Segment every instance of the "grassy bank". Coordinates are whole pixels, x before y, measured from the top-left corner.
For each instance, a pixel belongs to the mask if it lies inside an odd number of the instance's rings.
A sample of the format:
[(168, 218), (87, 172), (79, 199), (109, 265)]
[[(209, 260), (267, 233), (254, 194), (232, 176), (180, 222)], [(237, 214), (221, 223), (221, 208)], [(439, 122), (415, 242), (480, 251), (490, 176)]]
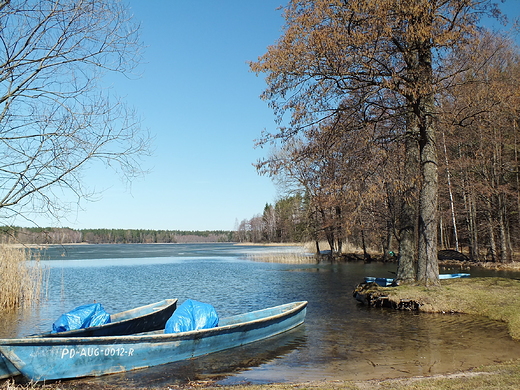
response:
[(441, 280), (441, 287), (403, 286), (386, 288), (376, 287), (366, 291), (375, 296), (382, 296), (396, 304), (403, 302), (412, 301), (417, 303), (420, 311), (443, 313), (464, 313), (484, 316), (491, 319), (505, 322), (508, 326), (511, 337), (520, 341), (520, 280), (501, 278), (464, 278), (464, 279)]

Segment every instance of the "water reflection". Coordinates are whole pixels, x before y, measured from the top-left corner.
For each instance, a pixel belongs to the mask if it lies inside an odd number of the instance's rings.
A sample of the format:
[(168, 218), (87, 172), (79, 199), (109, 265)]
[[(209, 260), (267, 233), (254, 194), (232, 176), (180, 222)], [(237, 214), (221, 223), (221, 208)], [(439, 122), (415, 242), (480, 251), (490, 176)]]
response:
[[(137, 386), (148, 386), (152, 383), (173, 383), (191, 378), (213, 378), (224, 384), (247, 382), (257, 383), (330, 379), (364, 379), (445, 373), (520, 357), (520, 343), (511, 340), (504, 324), (469, 315), (438, 315), (365, 308), (352, 298), (352, 290), (366, 276), (392, 277), (396, 264), (366, 264), (362, 263), (293, 265), (251, 262), (246, 255), (260, 251), (277, 251), (279, 248), (236, 246), (229, 244), (156, 245), (96, 245), (67, 247), (65, 257), (62, 248), (52, 248), (46, 251), (51, 274), (48, 300), (38, 309), (0, 322), (0, 337), (14, 337), (49, 330), (54, 320), (62, 313), (82, 304), (94, 301), (101, 302), (110, 314), (167, 298), (178, 298), (180, 303), (189, 298), (209, 303), (215, 306), (221, 317), (298, 300), (309, 300), (303, 338), (300, 334), (293, 341), (287, 340), (276, 344), (273, 340), (244, 348), (245, 357), (233, 351), (185, 362), (118, 375), (103, 377), (100, 381), (125, 384), (130, 381)], [(499, 272), (470, 270), (472, 274), (480, 276), (493, 275), (506, 276)], [(508, 272), (507, 276), (519, 278), (520, 274)]]

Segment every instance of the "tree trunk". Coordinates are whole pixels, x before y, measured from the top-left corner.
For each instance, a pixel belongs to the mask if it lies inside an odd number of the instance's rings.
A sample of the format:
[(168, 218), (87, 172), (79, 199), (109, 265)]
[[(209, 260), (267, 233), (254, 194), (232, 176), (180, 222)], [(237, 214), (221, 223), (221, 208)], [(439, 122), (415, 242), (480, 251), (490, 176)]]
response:
[(500, 194), (498, 197), (499, 207), (499, 221), (500, 243), (500, 250), (501, 248), (500, 257), (500, 262), (505, 263), (509, 262), (510, 257), (507, 243), (508, 243), (506, 222), (507, 218), (505, 214), (505, 208), (506, 210), (504, 195)]
[(338, 255), (341, 255), (342, 251), (344, 234), (342, 216), (341, 207), (338, 206), (335, 208), (336, 212), (336, 233), (337, 249)]
[(486, 260), (496, 262), (497, 260), (497, 248), (495, 236), (495, 227), (494, 229), (495, 223), (493, 217), (492, 207), (491, 200), (488, 198), (486, 202), (487, 209), (488, 225), (488, 231), (489, 239), (488, 250), (486, 256)]
[(327, 221), (327, 217), (324, 209), (320, 210), (320, 211), (325, 225), (324, 230), (327, 242), (328, 242), (331, 252), (331, 253), (335, 253), (335, 246), (334, 227), (330, 225), (330, 221), (331, 220)]
[(384, 260), (386, 261), (393, 257), (394, 253), (392, 249), (394, 246), (394, 240), (395, 236), (393, 230), (391, 221), (387, 221), (386, 226), (386, 236), (383, 245)]
[(415, 282), (416, 278), (415, 263), (417, 251), (416, 242), (417, 210), (416, 206), (417, 202), (417, 195), (416, 188), (418, 184), (417, 172), (419, 167), (419, 158), (418, 129), (416, 117), (413, 112), (409, 111), (407, 117), (407, 127), (405, 143), (405, 153), (404, 180), (406, 188), (402, 197), (402, 203), (398, 229), (399, 233), (399, 258), (396, 279), (397, 284), (405, 284)]
[[(422, 135), (421, 156), (423, 182), (420, 193), (419, 209), (419, 242), (418, 265), (418, 281), (426, 285), (435, 284), (439, 284), (439, 273), (437, 253), (437, 242), (438, 202), (437, 184), (438, 182), (437, 161), (434, 130), (432, 124), (428, 123), (424, 129), (424, 135)], [(432, 121), (428, 117), (427, 122)]]
[(449, 196), (450, 207), (453, 227), (453, 231), (455, 242), (455, 250), (459, 252), (459, 244), (457, 226), (455, 213), (454, 200), (451, 181), (451, 173), (449, 167), (449, 163), (445, 138), (445, 135), (443, 131), (443, 138), (444, 154), (446, 166), (447, 181)]
[[(421, 174), (422, 182), (419, 199), (418, 252), (418, 281), (425, 285), (440, 285), (439, 276), (437, 242), (438, 232), (438, 167), (436, 137), (433, 121), (434, 107), (434, 97), (431, 93), (422, 96), (418, 100), (417, 108), (419, 121)], [(419, 60), (420, 74), (424, 80), (432, 80), (432, 65), (431, 50), (425, 46), (419, 53)]]
[(463, 198), (466, 211), (466, 223), (468, 231), (468, 237), (469, 253), (470, 259), (474, 261), (478, 261), (479, 257), (479, 248), (475, 206), (473, 190), (468, 184), (470, 181), (467, 175), (463, 181)]
[(365, 239), (365, 231), (362, 227), (361, 231), (362, 247), (363, 253), (363, 257), (365, 262), (371, 262), (371, 260), (372, 260), (370, 255), (367, 251)]

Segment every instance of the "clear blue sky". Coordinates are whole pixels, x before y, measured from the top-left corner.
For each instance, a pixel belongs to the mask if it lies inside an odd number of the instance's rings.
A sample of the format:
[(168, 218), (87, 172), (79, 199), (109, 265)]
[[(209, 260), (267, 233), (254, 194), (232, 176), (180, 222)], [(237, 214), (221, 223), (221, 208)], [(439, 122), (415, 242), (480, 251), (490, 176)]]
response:
[[(254, 139), (259, 137), (263, 129), (274, 131), (276, 127), (272, 110), (258, 97), (265, 87), (264, 80), (249, 71), (247, 61), (255, 60), (281, 35), (283, 22), (281, 11), (277, 9), (285, 0), (233, 0), (217, 1), (129, 0), (135, 20), (141, 24), (141, 36), (146, 47), (140, 71), (142, 76), (134, 80), (117, 78), (113, 86), (117, 93), (125, 97), (130, 105), (135, 107), (143, 119), (143, 124), (155, 137), (153, 154), (142, 166), (152, 172), (142, 179), (134, 181), (129, 189), (110, 171), (91, 170), (86, 173), (86, 181), (103, 192), (99, 200), (92, 203), (82, 203), (83, 210), (73, 212), (59, 225), (77, 228), (127, 228), (183, 230), (233, 230), (237, 222), (262, 212), (265, 204), (274, 202), (277, 196), (276, 189), (269, 178), (259, 176), (252, 164), (269, 150), (254, 149)], [(520, 13), (520, 0), (508, 0), (503, 8), (508, 15), (518, 17)], [(57, 226), (56, 222), (36, 220), (42, 226)]]
[(84, 211), (72, 213), (67, 221), (62, 220), (61, 225), (79, 228), (131, 228), (185, 230), (233, 230), (237, 221), (248, 219), (262, 211), (266, 203), (273, 203), (276, 197), (276, 189), (269, 178), (259, 176), (252, 164), (267, 151), (254, 148), (254, 140), (259, 137), (263, 129), (274, 131), (276, 127), (272, 110), (258, 97), (266, 86), (263, 77), (258, 77), (249, 70), (248, 61), (257, 59), (280, 36), (283, 20), (281, 12), (276, 10), (284, 0), (232, 0), (220, 1), (210, 0), (188, 1), (155, 0), (151, 1), (131, 0), (130, 4), (135, 20), (141, 24), (141, 35), (145, 48), (140, 78), (130, 81), (119, 77), (114, 85), (115, 92), (126, 97), (128, 103), (136, 108), (143, 119), (143, 124), (154, 136), (154, 153), (143, 166), (152, 170), (144, 179), (134, 181), (129, 190), (109, 171), (86, 173), (98, 190), (104, 190), (100, 201), (82, 204)]

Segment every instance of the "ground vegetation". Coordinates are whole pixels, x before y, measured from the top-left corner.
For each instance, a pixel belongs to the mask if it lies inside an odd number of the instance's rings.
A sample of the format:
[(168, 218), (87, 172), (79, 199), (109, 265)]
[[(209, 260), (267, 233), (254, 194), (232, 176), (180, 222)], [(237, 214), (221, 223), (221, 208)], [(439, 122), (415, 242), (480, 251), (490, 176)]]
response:
[(483, 316), (506, 323), (510, 334), (513, 339), (520, 340), (520, 280), (503, 278), (490, 278), (468, 278), (443, 280), (440, 286), (430, 287), (405, 285), (394, 287), (381, 287), (373, 283), (360, 285), (354, 292), (354, 296), (359, 300), (371, 306), (386, 307), (435, 313), (463, 313)]

